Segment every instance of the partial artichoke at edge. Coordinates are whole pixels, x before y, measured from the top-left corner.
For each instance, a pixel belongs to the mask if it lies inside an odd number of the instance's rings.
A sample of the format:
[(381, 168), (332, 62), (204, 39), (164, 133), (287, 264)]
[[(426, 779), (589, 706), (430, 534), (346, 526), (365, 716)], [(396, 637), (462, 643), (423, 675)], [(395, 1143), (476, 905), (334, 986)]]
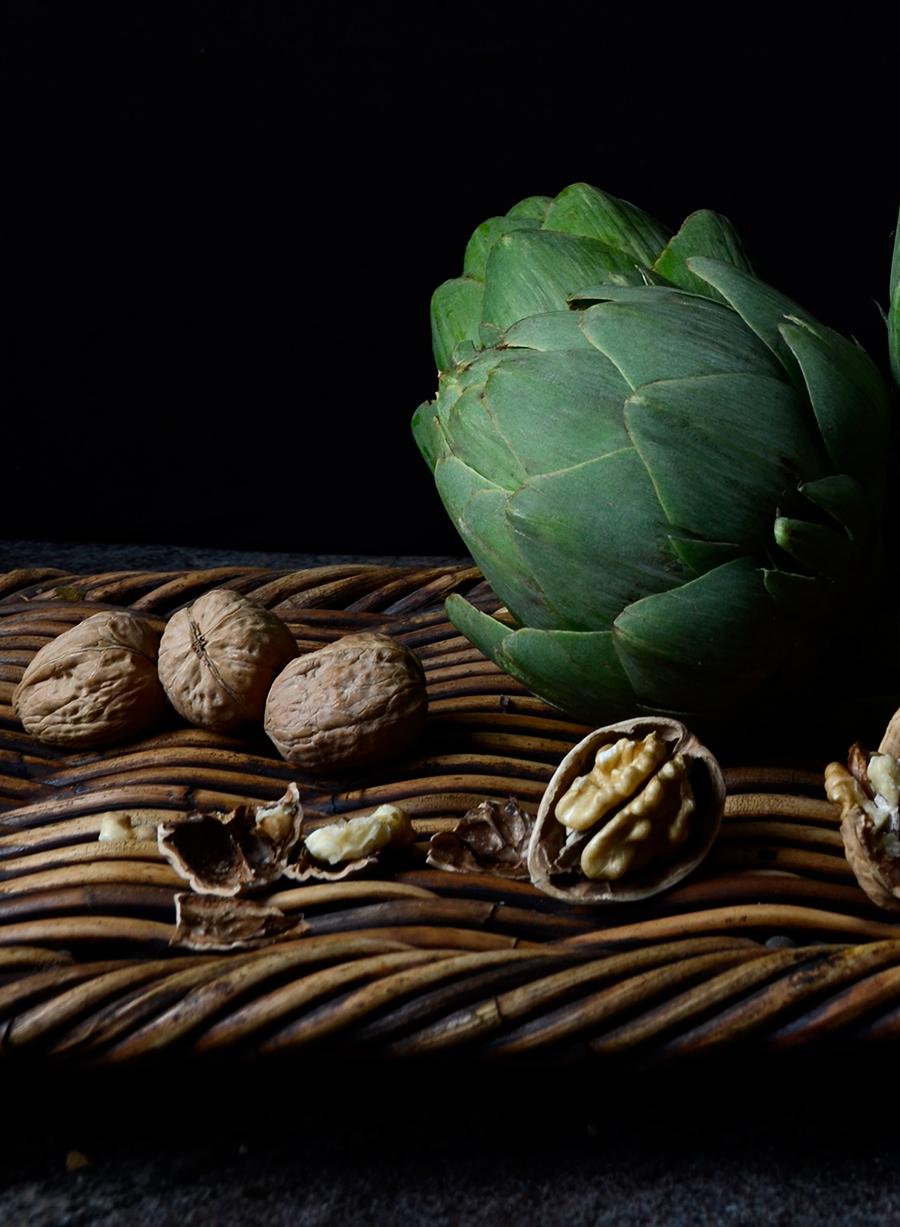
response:
[(889, 350), (891, 366), (895, 383), (900, 390), (900, 213), (898, 213), (898, 220), (896, 229), (890, 277), (888, 318)]
[[(592, 284), (552, 291), (569, 305), (512, 321), (480, 320), (478, 337), (460, 335), (434, 400), (414, 416), (415, 439), (434, 472), (438, 491), (464, 541), (516, 624), (513, 629), (454, 596), (446, 606), (453, 621), (485, 654), (547, 701), (585, 718), (604, 719), (634, 710), (711, 711), (780, 691), (819, 665), (825, 646), (866, 582), (877, 546), (889, 434), (888, 390), (868, 355), (753, 276), (724, 219), (697, 213), (646, 267), (634, 255), (632, 279), (617, 265)], [(499, 268), (487, 255), (481, 313), (492, 303), (491, 277)], [(505, 281), (507, 303), (522, 280)]]

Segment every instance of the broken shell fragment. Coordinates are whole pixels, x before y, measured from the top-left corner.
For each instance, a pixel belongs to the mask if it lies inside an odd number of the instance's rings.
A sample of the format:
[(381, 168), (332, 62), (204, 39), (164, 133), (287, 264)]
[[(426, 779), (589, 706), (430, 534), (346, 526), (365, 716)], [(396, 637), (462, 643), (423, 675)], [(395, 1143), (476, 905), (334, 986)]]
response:
[(299, 938), (310, 927), (302, 918), (287, 916), (274, 905), (259, 903), (243, 898), (218, 898), (185, 892), (175, 895), (176, 917), (176, 928), (170, 943), (202, 951), (212, 950), (255, 949), (281, 939)]
[[(825, 789), (827, 797), (841, 807), (841, 831), (846, 857), (860, 886), (871, 901), (885, 910), (900, 911), (900, 814), (893, 798), (898, 775), (897, 760), (886, 754), (869, 755), (857, 744), (851, 748), (849, 759), (850, 771), (838, 762), (829, 763), (825, 770)], [(889, 757), (892, 763), (878, 762)]]
[(213, 812), (194, 814), (179, 822), (162, 824), (158, 829), (158, 846), (162, 854), (197, 893), (225, 897), (234, 896), (249, 888), (269, 883), (281, 876), (289, 854), (299, 839), (303, 816), (297, 784), (292, 782), (284, 796), (274, 803), (244, 804), (227, 813)]
[(707, 854), (718, 832), (725, 801), (725, 784), (716, 758), (681, 722), (665, 717), (641, 717), (596, 729), (570, 751), (558, 766), (541, 800), (528, 849), (528, 868), (532, 882), (545, 893), (572, 903), (597, 904), (639, 900), (668, 889), (697, 867)]
[(374, 854), (345, 862), (332, 868), (314, 859), (304, 846), (295, 861), (285, 867), (284, 876), (299, 882), (315, 881), (324, 882), (333, 882), (357, 876), (378, 863), (378, 855)]
[(434, 868), (458, 872), (486, 873), (515, 880), (528, 880), (527, 852), (535, 817), (525, 814), (513, 797), (502, 806), (493, 800), (486, 800), (467, 812), (452, 831), (436, 832), (431, 838), (426, 862)]
[(408, 846), (414, 838), (412, 825), (406, 813), (397, 806), (386, 804), (378, 807), (372, 814), (348, 820), (342, 818), (311, 831), (305, 838), (298, 858), (284, 869), (285, 875), (299, 881), (312, 880), (336, 881), (357, 874), (376, 862), (381, 851), (389, 847), (395, 848)]

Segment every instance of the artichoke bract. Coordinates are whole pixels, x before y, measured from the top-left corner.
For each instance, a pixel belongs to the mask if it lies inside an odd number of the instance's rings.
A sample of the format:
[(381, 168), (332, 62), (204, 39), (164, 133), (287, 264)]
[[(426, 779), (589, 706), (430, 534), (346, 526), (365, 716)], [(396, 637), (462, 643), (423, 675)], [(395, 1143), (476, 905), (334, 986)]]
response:
[(447, 327), (447, 292), (436, 295), (436, 357), (442, 370), (436, 399), (417, 410), (413, 432), (455, 526), (513, 622), (496, 620), (455, 595), (446, 603), (450, 618), (486, 655), (544, 699), (588, 720), (643, 709), (685, 712), (721, 710), (815, 668), (830, 637), (861, 592), (878, 542), (890, 426), (887, 387), (867, 354), (755, 277), (728, 222), (714, 214), (694, 213), (671, 240), (635, 208), (577, 184), (546, 208), (544, 226), (574, 193), (593, 217), (594, 245), (620, 254), (590, 279), (559, 243), (534, 266), (496, 253), (545, 232), (535, 228), (508, 232), (493, 221), (483, 239), (479, 305)]
[(751, 271), (739, 239), (727, 219), (704, 209), (690, 216), (675, 237), (642, 209), (581, 182), (564, 189), (555, 199), (535, 195), (518, 203), (505, 216), (490, 218), (476, 229), (465, 251), (463, 275), (443, 283), (432, 296), (431, 313), (433, 350), (439, 371), (452, 367), (460, 344), (483, 347), (498, 343), (505, 328), (528, 316), (567, 307), (570, 294), (594, 283), (641, 286), (653, 275), (714, 298), (718, 294), (687, 269), (686, 258), (699, 252)]

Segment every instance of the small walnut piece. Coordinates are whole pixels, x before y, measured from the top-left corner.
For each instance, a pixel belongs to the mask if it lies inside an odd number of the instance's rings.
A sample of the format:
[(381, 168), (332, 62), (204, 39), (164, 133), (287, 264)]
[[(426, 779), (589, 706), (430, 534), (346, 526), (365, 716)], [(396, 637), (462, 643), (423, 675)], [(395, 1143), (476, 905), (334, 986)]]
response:
[(157, 828), (155, 824), (144, 823), (125, 812), (118, 811), (100, 815), (101, 819), (98, 840), (104, 842), (157, 842)]
[(213, 589), (171, 616), (163, 634), (159, 652), (159, 677), (174, 708), (190, 723), (212, 731), (227, 732), (263, 718), (267, 693), (274, 678), (297, 653), (296, 643), (287, 627), (275, 614), (229, 589)]
[(14, 708), (25, 729), (40, 740), (67, 747), (91, 748), (107, 746), (138, 736), (158, 720), (166, 708), (165, 695), (157, 674), (158, 633), (149, 622), (125, 611), (114, 610), (92, 615), (39, 650), (28, 666), (13, 695)]
[(306, 848), (315, 859), (334, 866), (347, 861), (371, 856), (390, 844), (396, 846), (411, 843), (414, 836), (411, 823), (405, 812), (396, 806), (386, 804), (379, 807), (370, 815), (348, 820), (341, 819), (312, 831), (304, 840)]
[(702, 861), (714, 841), (724, 808), (725, 784), (715, 757), (680, 722), (662, 717), (646, 717), (611, 725), (593, 732), (567, 755), (554, 775), (542, 799), (529, 846), (528, 865), (532, 882), (547, 893), (574, 903), (607, 903), (643, 899), (676, 884)]
[(284, 875), (297, 881), (336, 881), (358, 875), (378, 862), (381, 852), (387, 849), (406, 847), (414, 838), (413, 827), (406, 813), (397, 806), (381, 805), (370, 815), (348, 820), (340, 819), (311, 831), (304, 839), (298, 857), (284, 869)]
[(362, 633), (345, 636), (321, 649), (290, 662), (271, 686), (265, 709), (265, 731), (286, 761), (311, 774), (375, 764), (404, 750), (420, 734), (426, 718), (427, 698), (423, 667), (414, 654), (384, 634)]

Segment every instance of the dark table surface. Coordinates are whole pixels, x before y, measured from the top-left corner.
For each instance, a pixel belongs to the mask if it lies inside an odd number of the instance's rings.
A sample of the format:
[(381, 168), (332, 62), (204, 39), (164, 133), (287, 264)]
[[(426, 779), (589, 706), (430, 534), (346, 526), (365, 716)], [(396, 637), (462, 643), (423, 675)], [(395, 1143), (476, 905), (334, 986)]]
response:
[(0, 1219), (4, 1224), (185, 1227), (189, 1224), (448, 1224), (716, 1224), (873, 1223), (900, 1220), (899, 1130), (892, 1109), (893, 1053), (876, 1062), (739, 1061), (668, 1072), (505, 1070), (431, 1067), (347, 1067), (317, 1054), (315, 1072), (301, 1065), (47, 1077), (21, 1070), (6, 1081)]
[[(563, 1070), (433, 1065), (348, 1065), (341, 1056), (318, 1051), (311, 1062), (61, 1073), (12, 1063), (5, 1072), (0, 1160), (0, 1225), (79, 1227), (286, 1224), (631, 1224), (879, 1223), (900, 1221), (900, 1111), (895, 1105), (895, 1049), (774, 1056), (731, 1054), (727, 1060), (653, 1070), (601, 1066)], [(198, 568), (228, 564), (299, 568), (335, 558), (206, 548), (0, 541), (0, 570), (50, 564), (77, 571)]]

